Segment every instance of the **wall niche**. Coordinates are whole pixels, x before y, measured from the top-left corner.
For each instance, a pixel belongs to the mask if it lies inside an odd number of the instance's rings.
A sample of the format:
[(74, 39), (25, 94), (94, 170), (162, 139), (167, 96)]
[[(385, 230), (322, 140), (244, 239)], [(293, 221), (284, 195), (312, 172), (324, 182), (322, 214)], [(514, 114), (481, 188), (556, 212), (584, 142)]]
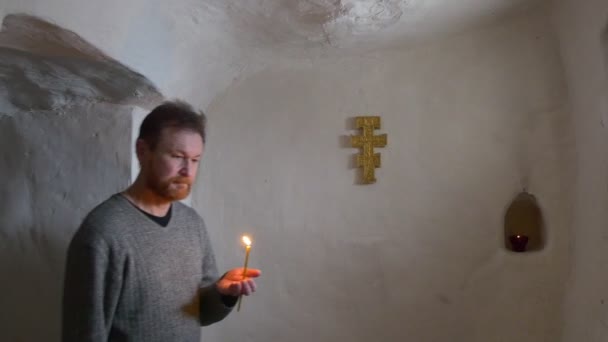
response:
[(507, 209), (504, 220), (504, 243), (507, 250), (520, 253), (538, 251), (544, 248), (546, 234), (542, 211), (535, 196), (524, 190), (516, 196)]

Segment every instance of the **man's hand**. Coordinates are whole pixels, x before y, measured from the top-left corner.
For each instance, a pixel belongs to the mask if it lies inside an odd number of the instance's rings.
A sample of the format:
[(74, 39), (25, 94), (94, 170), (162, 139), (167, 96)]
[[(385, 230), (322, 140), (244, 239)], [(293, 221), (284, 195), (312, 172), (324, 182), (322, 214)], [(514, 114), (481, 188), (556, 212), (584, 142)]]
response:
[(216, 284), (218, 290), (220, 294), (225, 295), (232, 296), (249, 295), (256, 291), (256, 285), (253, 279), (261, 275), (261, 271), (257, 269), (247, 269), (246, 275), (243, 275), (243, 268), (236, 268), (227, 272)]

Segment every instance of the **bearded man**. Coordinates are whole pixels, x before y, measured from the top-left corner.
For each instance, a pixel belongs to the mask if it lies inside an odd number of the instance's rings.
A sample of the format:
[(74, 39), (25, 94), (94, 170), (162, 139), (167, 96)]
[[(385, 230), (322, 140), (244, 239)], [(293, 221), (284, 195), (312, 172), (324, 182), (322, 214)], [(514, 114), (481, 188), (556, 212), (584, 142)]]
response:
[(88, 214), (72, 239), (68, 251), (64, 284), (62, 338), (64, 342), (134, 342), (200, 341), (201, 327), (221, 320), (230, 313), (239, 296), (252, 294), (257, 289), (253, 278), (260, 276), (259, 270), (236, 268), (228, 271), (220, 278), (211, 244), (203, 219), (191, 208), (181, 203), (190, 193), (204, 149), (206, 120), (203, 113), (197, 113), (186, 102), (166, 102), (152, 110), (142, 122), (136, 145), (136, 151), (141, 169), (136, 181), (127, 189), (111, 196)]

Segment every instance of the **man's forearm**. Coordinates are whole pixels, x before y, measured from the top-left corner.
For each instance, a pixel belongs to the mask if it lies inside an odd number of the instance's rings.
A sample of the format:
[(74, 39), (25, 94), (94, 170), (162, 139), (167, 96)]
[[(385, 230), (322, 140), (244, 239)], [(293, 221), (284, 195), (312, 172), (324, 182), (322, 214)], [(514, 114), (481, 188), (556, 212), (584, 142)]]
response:
[[(236, 300), (231, 298), (237, 298), (239, 297), (225, 296), (218, 291), (216, 284), (214, 283), (200, 289), (200, 323), (202, 326), (206, 326), (222, 320), (231, 312)], [(232, 299), (235, 302), (231, 305), (226, 305), (231, 303)]]

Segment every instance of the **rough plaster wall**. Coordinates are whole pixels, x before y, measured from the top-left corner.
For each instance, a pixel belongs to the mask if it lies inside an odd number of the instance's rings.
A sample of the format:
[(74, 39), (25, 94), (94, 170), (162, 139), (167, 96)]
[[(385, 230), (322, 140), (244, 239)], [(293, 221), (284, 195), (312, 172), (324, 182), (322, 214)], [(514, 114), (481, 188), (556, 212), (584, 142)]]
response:
[(0, 39), (0, 176), (4, 181), (0, 196), (3, 201), (0, 214), (0, 303), (5, 308), (0, 315), (0, 339), (11, 341), (59, 341), (62, 284), (65, 255), (69, 241), (85, 214), (100, 202), (129, 184), (131, 167), (131, 139), (132, 123), (144, 109), (132, 105), (139, 104), (148, 108), (163, 98), (150, 81), (109, 57), (74, 33), (36, 18), (24, 16), (8, 16), (4, 18)]
[(464, 30), (483, 23), (492, 22), (509, 12), (525, 9), (544, 0), (406, 0), (301, 0), (295, 1), (273, 0), (178, 0), (172, 1), (150, 0), (112, 0), (101, 2), (66, 0), (4, 0), (0, 5), (0, 14), (25, 13), (47, 18), (61, 26), (77, 32), (103, 51), (152, 80), (167, 97), (181, 97), (205, 109), (215, 96), (231, 85), (234, 81), (247, 76), (274, 62), (277, 56), (314, 56), (347, 52), (356, 53), (363, 49), (376, 49), (408, 43), (413, 43)]
[(572, 234), (572, 264), (564, 310), (564, 341), (571, 342), (580, 341), (593, 342), (606, 341), (608, 337), (608, 280), (605, 269), (608, 262), (608, 250), (606, 228), (608, 224), (608, 155), (605, 150), (608, 145), (608, 63), (606, 32), (608, 28), (608, 2), (600, 0), (556, 0), (556, 27), (559, 32), (561, 49), (565, 66), (571, 99), (576, 139), (576, 157), (577, 172)]
[(461, 31), (485, 23), (492, 22), (508, 13), (519, 11), (546, 2), (542, 0), (462, 0), (457, 2), (448, 0), (301, 0), (294, 1), (264, 0), (241, 1), (237, 0), (207, 0), (208, 6), (221, 9), (228, 17), (237, 37), (242, 38), (242, 43), (249, 47), (260, 46), (270, 46), (274, 51), (296, 56), (307, 50), (322, 50), (329, 52), (336, 48), (341, 52), (352, 53), (372, 48), (376, 49), (403, 45), (432, 39), (438, 36)]
[(131, 151), (127, 147), (130, 143), (130, 114), (133, 107), (100, 104), (85, 106), (75, 106), (59, 115), (50, 111), (20, 112), (13, 116), (0, 117), (0, 178), (4, 180), (0, 191), (0, 249), (0, 301), (2, 308), (0, 312), (0, 339), (4, 341), (59, 341), (61, 302), (65, 255), (69, 241), (85, 214), (100, 202), (127, 185), (129, 181)]
[[(254, 236), (251, 264), (264, 270), (258, 294), (244, 301), (243, 310), (217, 325), (202, 330), (208, 341), (542, 341), (557, 341), (560, 335), (562, 286), (568, 267), (568, 231), (570, 219), (571, 146), (565, 84), (555, 37), (548, 18), (539, 12), (509, 19), (495, 27), (412, 49), (385, 51), (370, 55), (297, 63), (289, 60), (241, 81), (219, 96), (209, 109), (210, 131), (199, 184), (193, 197), (194, 207), (205, 215), (221, 263), (225, 268), (242, 264), (243, 252), (237, 238), (246, 231)], [(548, 228), (549, 241), (544, 251), (527, 255), (512, 254), (502, 249), (503, 212), (524, 184), (539, 198)], [(348, 167), (355, 150), (344, 146), (345, 135), (352, 133), (351, 117), (363, 114), (381, 114), (389, 145), (382, 152), (382, 167), (377, 173), (378, 183), (370, 186), (354, 185), (355, 171)]]
[(21, 110), (28, 111), (54, 110), (60, 111), (69, 106), (102, 102), (126, 105), (130, 104), (147, 106), (160, 102), (162, 97), (153, 84), (143, 76), (132, 71), (123, 65), (107, 56), (74, 33), (40, 19), (23, 15), (9, 15), (3, 19), (0, 35), (0, 109), (4, 115), (11, 115)]
[(191, 0), (167, 1), (155, 0), (151, 1), (145, 0), (90, 2), (67, 0), (50, 0), (41, 2), (32, 0), (5, 0), (0, 3), (0, 13), (8, 14), (17, 13), (26, 13), (47, 19), (60, 26), (76, 32), (93, 45), (151, 80), (167, 98), (179, 97), (205, 108), (218, 91), (227, 87), (240, 74), (257, 63), (257, 51), (244, 52), (225, 24), (227, 19), (223, 13), (209, 9), (204, 2)]

